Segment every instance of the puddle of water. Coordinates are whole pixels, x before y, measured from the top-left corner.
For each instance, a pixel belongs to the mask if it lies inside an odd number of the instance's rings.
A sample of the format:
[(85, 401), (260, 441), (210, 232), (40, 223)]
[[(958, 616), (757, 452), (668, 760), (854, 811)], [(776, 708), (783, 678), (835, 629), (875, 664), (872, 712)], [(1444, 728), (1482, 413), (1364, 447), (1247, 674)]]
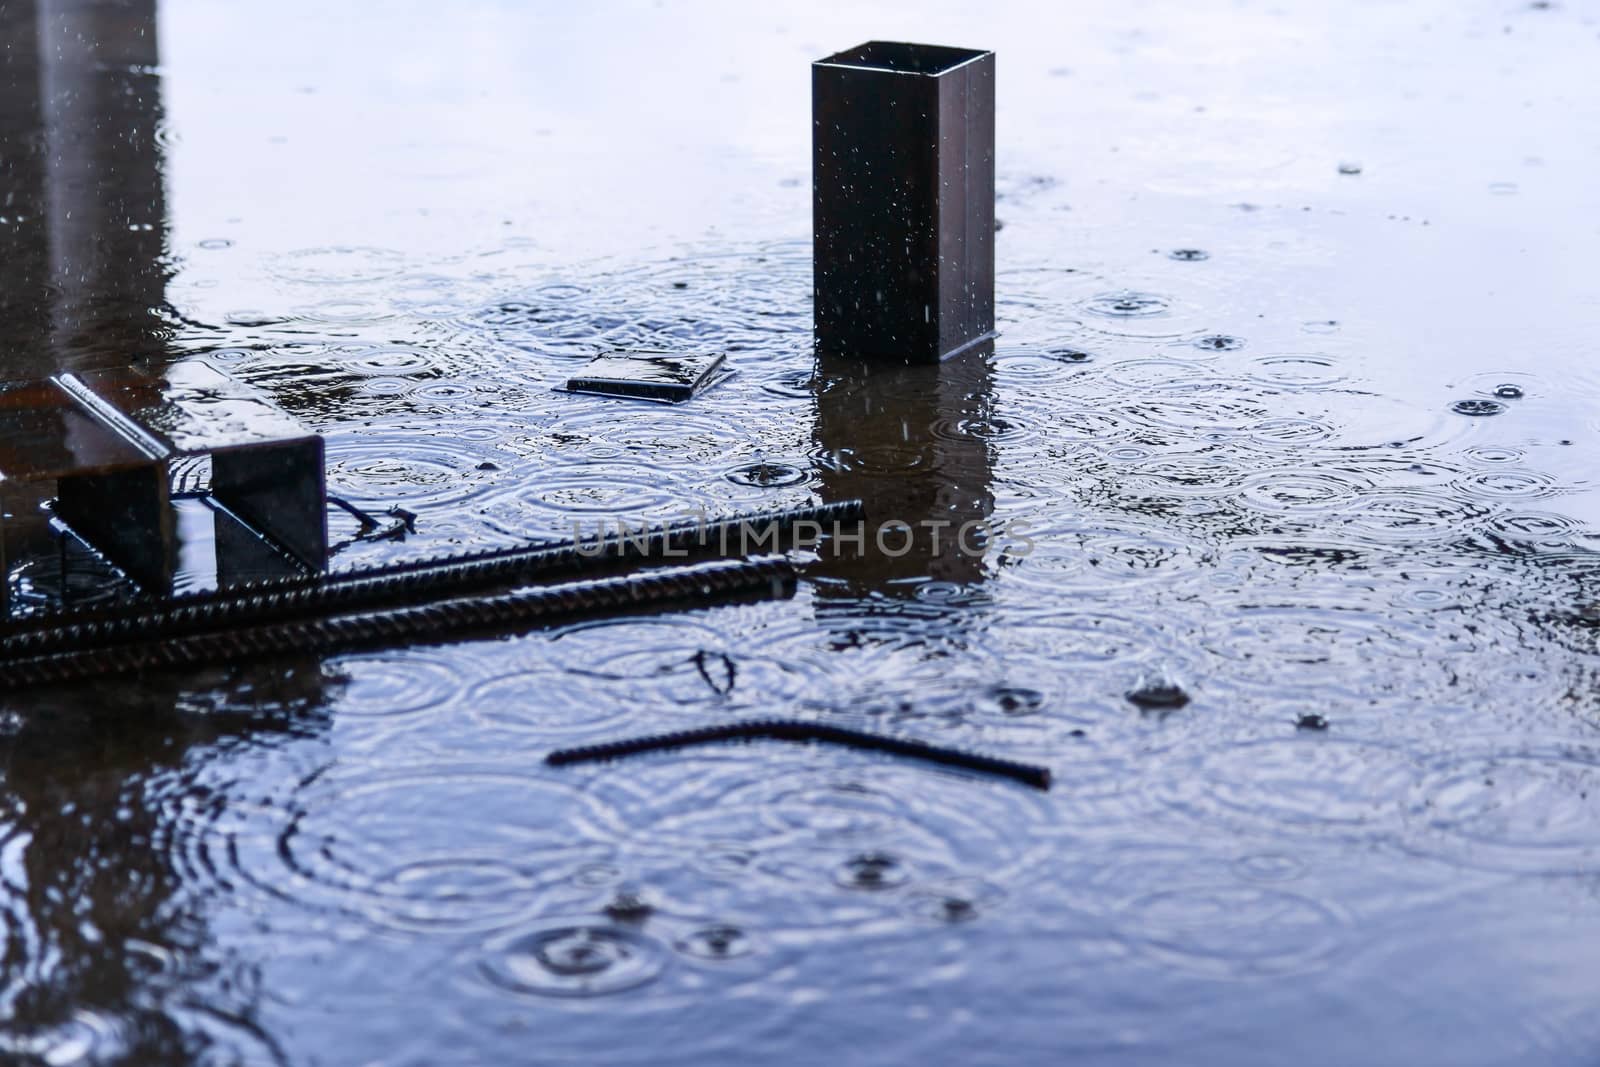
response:
[[(0, 1059), (52, 1063), (540, 1060), (652, 1064), (795, 1057), (824, 1041), (839, 1062), (1013, 1061), (1344, 1063), (1380, 1044), (1410, 1062), (1593, 1062), (1600, 697), (1600, 393), (1582, 264), (1598, 254), (1595, 148), (1569, 136), (1596, 104), (1572, 95), (1600, 27), (1580, 4), (1203, 10), (1175, 3), (1075, 6), (1069, 35), (1045, 17), (948, 6), (648, 11), (601, 21), (585, 9), (402, 5), (379, 19), (354, 10), (147, 0), (111, 16), (75, 4), (9, 3), (1, 13), (0, 312), (7, 379), (200, 357), (253, 385), (326, 437), (330, 487), (361, 508), (416, 511), (414, 535), (349, 547), (345, 560), (374, 562), (689, 515), (862, 496), (873, 521), (818, 552), (796, 599), (320, 659), (316, 656), (0, 699)], [(1002, 73), (996, 345), (941, 366), (878, 370), (811, 357), (808, 62), (871, 35), (866, 24), (997, 50)], [(1050, 794), (839, 748), (752, 743), (552, 770), (541, 757), (555, 747), (779, 714), (812, 715), (1051, 766)], [(679, 408), (554, 394), (597, 355), (723, 353), (736, 374)], [(63, 557), (38, 501), (7, 498), (7, 556), (20, 603), (92, 598), (111, 575), (71, 544)], [(182, 507), (193, 575), (215, 555), (208, 509)]]

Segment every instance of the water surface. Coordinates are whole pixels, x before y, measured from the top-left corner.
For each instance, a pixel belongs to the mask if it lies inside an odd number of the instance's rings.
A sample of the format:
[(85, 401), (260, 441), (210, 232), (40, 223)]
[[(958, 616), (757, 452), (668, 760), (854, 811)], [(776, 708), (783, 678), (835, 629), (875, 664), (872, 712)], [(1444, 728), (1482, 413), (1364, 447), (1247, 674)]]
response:
[[(863, 496), (878, 516), (991, 530), (977, 553), (950, 537), (812, 561), (795, 600), (590, 623), (544, 632), (13, 695), (0, 702), (0, 1059), (29, 1064), (933, 1062), (1592, 1063), (1600, 1049), (1600, 931), (1599, 376), (1594, 369), (1600, 106), (1589, 89), (1600, 23), (1584, 3), (1091, 3), (1058, 13), (981, 13), (954, 4), (563, 9), (496, 3), (350, 5), (32, 0), (0, 8), (0, 306), (7, 378), (200, 357), (250, 382), (327, 437), (331, 487), (362, 508), (417, 513), (405, 542), (341, 542), (336, 566), (592, 530), (600, 523)], [(810, 355), (809, 61), (874, 36), (993, 48), (999, 53), (998, 346), (955, 363), (872, 374)], [(554, 747), (774, 713), (817, 716), (1051, 765), (1051, 793), (857, 752), (767, 743), (556, 769), (540, 761)], [(552, 392), (592, 356), (616, 348), (726, 353), (737, 374), (681, 408)], [(24, 606), (100, 589), (105, 569), (60, 563), (29, 503), (11, 505), (13, 583)], [(1183, 708), (1140, 710), (1125, 694), (1161, 684), (1184, 689)]]

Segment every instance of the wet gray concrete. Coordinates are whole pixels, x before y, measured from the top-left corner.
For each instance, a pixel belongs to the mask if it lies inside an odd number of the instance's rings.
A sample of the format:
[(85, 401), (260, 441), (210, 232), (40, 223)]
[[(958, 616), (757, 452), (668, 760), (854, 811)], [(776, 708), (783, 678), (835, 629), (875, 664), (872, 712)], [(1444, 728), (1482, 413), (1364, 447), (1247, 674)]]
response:
[[(261, 388), (327, 437), (330, 487), (373, 512), (398, 504), (419, 516), (405, 543), (339, 543), (338, 567), (679, 515), (861, 495), (882, 519), (953, 526), (811, 562), (797, 598), (357, 655), (301, 659), (0, 697), (0, 1060), (25, 1064), (951, 1062), (1591, 1064), (1600, 1052), (1600, 695), (1599, 375), (1594, 366), (1600, 105), (1590, 90), (1600, 19), (1584, 3), (1094, 4), (1033, 16), (944, 6), (587, 11), (498, 5), (101, 4), (13, 0), (0, 8), (0, 312), (7, 377), (201, 356)], [(810, 354), (809, 61), (883, 35), (996, 49), (999, 59), (998, 345), (957, 363), (876, 375)], [(837, 748), (752, 744), (549, 769), (546, 751), (592, 741), (768, 715), (812, 716), (1051, 765), (1051, 793)], [(737, 374), (681, 408), (552, 392), (600, 350), (726, 351)], [(14, 593), (24, 607), (97, 594), (106, 570), (77, 557), (65, 573), (31, 504), (10, 502)], [(1126, 693), (1181, 686), (1183, 707), (1140, 709)], [(950, 533), (984, 523), (971, 552)]]

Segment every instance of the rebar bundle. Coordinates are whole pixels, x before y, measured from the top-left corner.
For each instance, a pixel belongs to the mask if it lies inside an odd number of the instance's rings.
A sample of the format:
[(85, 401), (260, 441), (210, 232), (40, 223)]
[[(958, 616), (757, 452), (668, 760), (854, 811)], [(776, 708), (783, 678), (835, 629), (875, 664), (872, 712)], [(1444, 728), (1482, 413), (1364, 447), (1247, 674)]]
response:
[(22, 621), (0, 637), (0, 666), (6, 661), (211, 633), (221, 629), (423, 603), (430, 600), (461, 596), (518, 583), (612, 570), (629, 563), (723, 554), (753, 542), (775, 548), (785, 534), (804, 524), (819, 528), (862, 517), (860, 500), (830, 504), (732, 515), (707, 520), (659, 525), (598, 536), (589, 542), (557, 541), (407, 561), (329, 575), (279, 579), (157, 601), (52, 613)]
[[(465, 597), (316, 618), (240, 625), (225, 629), (176, 635), (162, 634), (102, 647), (66, 649), (0, 661), (0, 690), (145, 670), (233, 662), (288, 652), (330, 653), (423, 639), (451, 638), (520, 626), (549, 624), (597, 614), (681, 604), (698, 604), (742, 596), (761, 598), (792, 595), (795, 583), (794, 565), (780, 556), (744, 560), (724, 560), (657, 568), (631, 575), (573, 581), (490, 596)], [(61, 635), (48, 644), (59, 649)]]

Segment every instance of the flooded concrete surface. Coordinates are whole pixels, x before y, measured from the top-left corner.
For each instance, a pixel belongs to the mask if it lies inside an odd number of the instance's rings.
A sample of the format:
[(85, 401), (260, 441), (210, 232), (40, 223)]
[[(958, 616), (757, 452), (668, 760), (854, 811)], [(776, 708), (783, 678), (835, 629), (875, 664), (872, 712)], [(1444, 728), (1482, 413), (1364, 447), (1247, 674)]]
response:
[[(0, 340), (7, 379), (201, 358), (245, 380), (327, 438), (329, 489), (375, 514), (397, 504), (418, 517), (405, 541), (334, 541), (336, 568), (676, 516), (856, 496), (911, 530), (809, 563), (797, 597), (457, 642), (0, 695), (0, 1061), (23, 1064), (930, 1063), (1593, 1063), (1600, 1054), (1600, 392), (1593, 265), (1600, 254), (1600, 14), (1586, 2), (1098, 3), (992, 13), (967, 5), (565, 6), (11, 0), (0, 5)], [(873, 37), (995, 49), (998, 57), (997, 344), (949, 363), (876, 373), (811, 355), (809, 62)], [(811, 717), (1050, 766), (1051, 792), (848, 749), (765, 743), (655, 753), (612, 764), (545, 767), (550, 749), (773, 715)], [(677, 408), (552, 391), (598, 353), (617, 349), (726, 354), (735, 376)], [(22, 606), (99, 594), (106, 569), (60, 556), (33, 502), (7, 499), (13, 591)]]

